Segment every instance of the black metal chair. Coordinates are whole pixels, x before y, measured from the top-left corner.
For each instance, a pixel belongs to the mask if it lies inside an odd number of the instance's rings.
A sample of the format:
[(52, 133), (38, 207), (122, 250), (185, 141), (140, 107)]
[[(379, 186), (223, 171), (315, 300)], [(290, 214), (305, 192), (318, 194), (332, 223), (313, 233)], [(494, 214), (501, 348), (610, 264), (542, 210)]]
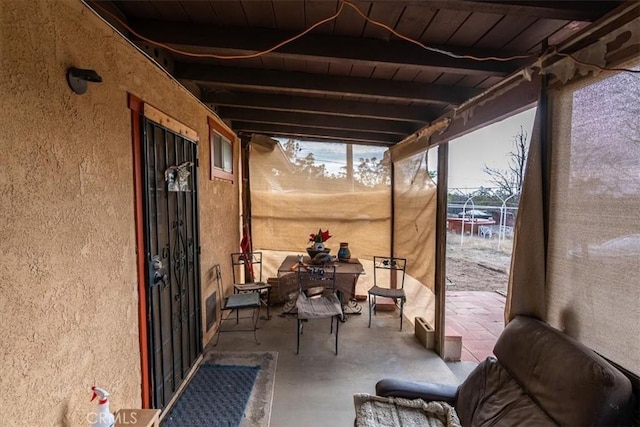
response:
[(300, 340), (303, 330), (303, 322), (308, 321), (310, 319), (327, 318), (331, 318), (331, 326), (330, 333), (333, 333), (333, 320), (336, 319), (335, 340), (335, 354), (338, 355), (338, 343), (339, 327), (340, 321), (343, 316), (342, 304), (337, 294), (336, 287), (336, 266), (305, 266), (299, 265), (297, 271), (299, 289), (299, 293), (296, 301), (297, 315), (297, 341), (296, 354), (299, 354)]
[[(227, 332), (248, 332), (253, 331), (254, 339), (258, 345), (259, 344), (256, 333), (260, 307), (261, 302), (258, 292), (235, 293), (226, 297), (224, 292), (220, 270), (219, 266), (217, 266), (216, 275), (219, 297), (218, 297), (221, 316), (220, 321), (216, 335), (214, 346), (218, 343), (220, 333)], [(252, 319), (252, 329), (234, 329), (223, 330), (223, 322), (233, 319), (232, 314), (236, 310), (236, 324), (239, 324), (240, 319)], [(248, 309), (251, 310), (251, 316), (239, 316), (239, 311)], [(225, 319), (222, 313), (226, 311), (230, 313)]]
[(403, 309), (406, 298), (404, 287), (406, 268), (406, 259), (393, 257), (374, 256), (374, 286), (368, 290), (369, 310), (369, 327), (371, 327), (371, 319), (372, 311), (377, 314), (376, 307), (377, 297), (382, 297), (392, 299), (396, 305), (400, 305), (400, 331), (402, 331), (403, 319)]
[[(267, 311), (266, 320), (270, 319), (270, 301), (271, 285), (262, 281), (262, 252), (247, 252), (231, 253), (232, 271), (234, 286), (234, 293), (240, 293), (255, 292), (259, 294), (261, 304), (266, 306)], [(239, 280), (244, 276), (244, 281)]]

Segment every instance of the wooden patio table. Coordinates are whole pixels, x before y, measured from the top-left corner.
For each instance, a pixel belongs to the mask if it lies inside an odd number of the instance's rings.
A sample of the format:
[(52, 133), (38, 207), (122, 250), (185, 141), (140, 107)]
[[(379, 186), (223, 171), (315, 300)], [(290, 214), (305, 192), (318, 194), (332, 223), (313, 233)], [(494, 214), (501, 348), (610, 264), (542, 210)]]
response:
[[(342, 296), (345, 302), (345, 314), (360, 314), (362, 309), (359, 304), (355, 301), (355, 291), (358, 278), (361, 274), (364, 274), (364, 268), (357, 258), (352, 258), (347, 261), (337, 261), (330, 264), (336, 266), (336, 286), (337, 290)], [(289, 295), (295, 294), (298, 290), (297, 274), (298, 260), (298, 255), (287, 255), (278, 269), (278, 291), (280, 298), (286, 301), (282, 311), (289, 314), (295, 307), (295, 298), (293, 301), (289, 299)], [(310, 266), (310, 258), (306, 255), (303, 259), (303, 264)]]

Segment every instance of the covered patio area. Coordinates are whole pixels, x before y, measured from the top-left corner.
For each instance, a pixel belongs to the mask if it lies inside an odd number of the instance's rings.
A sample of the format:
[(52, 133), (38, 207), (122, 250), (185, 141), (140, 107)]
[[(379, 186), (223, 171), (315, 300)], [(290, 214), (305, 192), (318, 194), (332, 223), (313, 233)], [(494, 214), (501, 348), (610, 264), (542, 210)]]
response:
[[(447, 242), (450, 149), (460, 137), (536, 106), (517, 220), (513, 227), (513, 255), (504, 314), (491, 317), (495, 323), (508, 323), (519, 314), (537, 318), (612, 361), (640, 389), (640, 306), (638, 250), (640, 191), (639, 85), (640, 3), (622, 0), (588, 2), (321, 0), (290, 1), (234, 0), (184, 1), (58, 0), (54, 2), (0, 2), (0, 83), (4, 156), (0, 181), (3, 257), (0, 295), (2, 419), (5, 425), (86, 425), (97, 406), (89, 401), (92, 385), (108, 389), (112, 410), (146, 408), (168, 413), (209, 351), (278, 351), (270, 425), (276, 426), (353, 425), (353, 393), (372, 393), (379, 378), (392, 377), (455, 384), (465, 375), (444, 361), (447, 309), (472, 310), (449, 304)], [(310, 234), (319, 230), (332, 233), (332, 255), (345, 243), (366, 268), (376, 254), (408, 259), (404, 331), (398, 331), (398, 312), (378, 313), (369, 329), (366, 309), (340, 325), (340, 353), (334, 356), (328, 321), (307, 322), (299, 354), (295, 354), (296, 319), (272, 311), (273, 319), (259, 321), (258, 346), (250, 333), (223, 335), (215, 348), (211, 345), (221, 322), (220, 299), (234, 291), (229, 255), (241, 250), (304, 253)], [(434, 353), (418, 343), (411, 322), (420, 315), (434, 326)], [(283, 258), (266, 260), (264, 280), (274, 277)], [(359, 277), (356, 297), (366, 295), (372, 274)], [(318, 144), (311, 152), (298, 141)]]

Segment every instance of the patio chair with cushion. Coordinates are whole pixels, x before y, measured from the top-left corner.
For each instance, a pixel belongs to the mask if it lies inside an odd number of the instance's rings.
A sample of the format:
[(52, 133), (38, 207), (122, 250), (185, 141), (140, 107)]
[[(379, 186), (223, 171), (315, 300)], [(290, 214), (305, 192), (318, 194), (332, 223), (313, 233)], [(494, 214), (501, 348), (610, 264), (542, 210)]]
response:
[(371, 327), (371, 319), (372, 311), (377, 314), (376, 303), (377, 305), (377, 297), (382, 297), (390, 299), (396, 304), (400, 306), (400, 331), (402, 331), (403, 319), (403, 309), (406, 298), (404, 287), (406, 268), (406, 258), (374, 256), (374, 286), (368, 290), (369, 299), (369, 322), (368, 326)]
[[(261, 304), (265, 306), (267, 311), (266, 320), (270, 319), (270, 301), (271, 285), (262, 281), (262, 252), (241, 252), (231, 254), (234, 291), (235, 293), (258, 292)], [(239, 272), (244, 269), (244, 281), (239, 280), (242, 276)]]
[(330, 333), (333, 333), (333, 321), (336, 320), (335, 335), (335, 354), (338, 355), (338, 343), (339, 327), (340, 321), (343, 315), (342, 304), (337, 294), (336, 287), (336, 267), (327, 265), (317, 266), (308, 266), (298, 265), (297, 272), (299, 291), (296, 302), (297, 314), (297, 341), (296, 354), (299, 354), (300, 342), (300, 337), (303, 331), (303, 323), (309, 319), (330, 318), (331, 322), (331, 326)]

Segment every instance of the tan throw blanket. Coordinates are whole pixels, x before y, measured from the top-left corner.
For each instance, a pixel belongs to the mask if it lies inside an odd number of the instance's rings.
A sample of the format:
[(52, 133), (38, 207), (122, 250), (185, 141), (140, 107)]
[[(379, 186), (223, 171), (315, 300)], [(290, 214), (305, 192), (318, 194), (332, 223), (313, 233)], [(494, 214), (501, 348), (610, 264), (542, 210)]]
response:
[(355, 427), (407, 427), (411, 426), (430, 427), (462, 427), (454, 408), (445, 402), (426, 402), (420, 399), (412, 400), (390, 397), (382, 397), (365, 394), (354, 394), (354, 400), (356, 415)]

